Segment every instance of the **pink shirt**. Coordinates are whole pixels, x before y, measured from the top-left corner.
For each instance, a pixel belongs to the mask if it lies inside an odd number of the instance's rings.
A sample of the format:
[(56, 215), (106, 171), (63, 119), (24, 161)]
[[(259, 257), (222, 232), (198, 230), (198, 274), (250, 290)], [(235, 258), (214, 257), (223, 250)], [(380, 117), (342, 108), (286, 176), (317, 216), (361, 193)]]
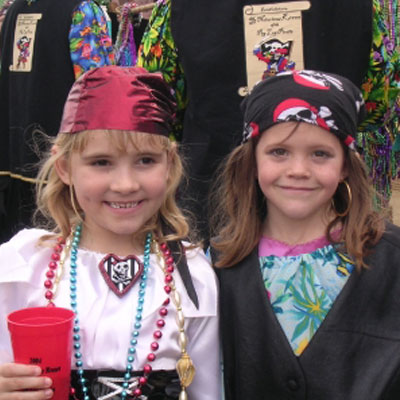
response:
[[(283, 256), (296, 256), (302, 254), (311, 253), (317, 249), (322, 248), (330, 244), (328, 240), (325, 235), (321, 237), (305, 243), (292, 245), (264, 236), (260, 239), (258, 252), (260, 257), (263, 257), (272, 255), (280, 257)], [(332, 235), (334, 237), (338, 237), (340, 233), (340, 230), (336, 230)]]

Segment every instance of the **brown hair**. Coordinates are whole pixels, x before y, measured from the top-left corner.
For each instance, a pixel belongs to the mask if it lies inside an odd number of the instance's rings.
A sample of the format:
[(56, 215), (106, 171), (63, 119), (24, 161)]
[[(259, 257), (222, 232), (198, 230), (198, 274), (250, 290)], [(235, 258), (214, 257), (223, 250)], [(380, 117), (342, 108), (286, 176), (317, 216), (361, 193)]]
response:
[[(216, 267), (230, 267), (237, 263), (250, 254), (257, 245), (262, 235), (262, 226), (267, 214), (267, 207), (265, 199), (256, 179), (256, 166), (255, 151), (258, 140), (253, 139), (238, 147), (229, 155), (226, 162), (222, 166), (215, 185), (215, 191), (212, 200), (214, 214), (212, 219), (213, 233), (216, 237), (210, 242), (219, 254)], [(343, 244), (345, 251), (354, 261), (358, 269), (368, 267), (363, 260), (369, 250), (382, 236), (384, 229), (384, 214), (374, 210), (373, 200), (374, 196), (364, 164), (357, 153), (343, 146), (345, 152), (346, 166), (348, 173), (347, 181), (352, 191), (352, 200), (350, 206), (346, 188), (340, 183), (333, 198), (335, 209), (340, 211), (346, 210), (349, 205), (349, 212), (343, 217), (337, 216), (327, 225), (326, 236), (330, 241)], [(343, 227), (340, 238), (335, 241), (331, 235), (333, 228), (337, 225), (340, 221)]]
[[(57, 150), (49, 153), (45, 158), (38, 175), (38, 182), (36, 186), (37, 194), (37, 214), (42, 214), (47, 220), (47, 228), (64, 237), (69, 235), (74, 225), (83, 220), (82, 211), (76, 201), (72, 188), (64, 183), (58, 175), (55, 166), (57, 161), (64, 157), (70, 162), (71, 156), (74, 152), (82, 152), (87, 144), (88, 136), (96, 133), (81, 132), (77, 134), (60, 133), (52, 140), (52, 144)], [(170, 170), (165, 198), (157, 215), (145, 224), (137, 234), (142, 235), (147, 231), (153, 230), (160, 241), (175, 240), (187, 238), (189, 231), (188, 223), (175, 201), (176, 190), (182, 178), (183, 171), (181, 159), (177, 151), (177, 146), (166, 137), (160, 135), (129, 131), (117, 131), (109, 130), (110, 139), (117, 149), (122, 152), (126, 149), (128, 144), (132, 144), (135, 148), (140, 150), (144, 145), (167, 152), (170, 163)], [(167, 235), (162, 230), (166, 224), (173, 233)]]

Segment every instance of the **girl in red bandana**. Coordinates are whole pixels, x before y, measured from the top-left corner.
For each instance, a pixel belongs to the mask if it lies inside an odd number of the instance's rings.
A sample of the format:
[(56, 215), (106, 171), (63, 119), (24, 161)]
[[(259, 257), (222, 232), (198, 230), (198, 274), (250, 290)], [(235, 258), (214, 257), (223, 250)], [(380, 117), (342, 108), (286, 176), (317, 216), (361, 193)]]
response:
[(175, 200), (176, 189), (182, 176), (182, 165), (175, 145), (168, 138), (175, 105), (171, 91), (159, 74), (149, 73), (141, 68), (124, 68), (112, 66), (95, 69), (83, 75), (72, 87), (65, 106), (60, 132), (54, 141), (51, 153), (44, 161), (38, 179), (38, 211), (46, 217), (52, 230), (34, 229), (23, 230), (0, 247), (0, 259), (7, 260), (0, 271), (0, 399), (40, 400), (53, 397), (50, 376), (41, 376), (41, 367), (14, 363), (5, 316), (20, 308), (50, 305), (72, 309), (77, 316), (74, 323), (73, 347), (72, 364), (71, 399), (89, 400), (96, 399), (166, 399), (216, 400), (221, 395), (220, 378), (216, 278), (208, 260), (201, 249), (183, 240), (188, 237), (189, 227)]

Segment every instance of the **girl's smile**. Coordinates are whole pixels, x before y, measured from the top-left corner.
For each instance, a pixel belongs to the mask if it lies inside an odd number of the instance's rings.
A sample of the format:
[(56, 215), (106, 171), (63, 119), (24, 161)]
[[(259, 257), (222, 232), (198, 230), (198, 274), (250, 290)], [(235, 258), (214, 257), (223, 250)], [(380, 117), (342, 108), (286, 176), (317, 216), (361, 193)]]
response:
[(107, 203), (111, 208), (118, 209), (123, 209), (134, 208), (141, 202), (136, 201), (136, 202), (123, 203), (113, 202), (107, 202)]
[(315, 190), (315, 188), (302, 187), (290, 186), (280, 186), (280, 188), (287, 191), (302, 192), (309, 192)]

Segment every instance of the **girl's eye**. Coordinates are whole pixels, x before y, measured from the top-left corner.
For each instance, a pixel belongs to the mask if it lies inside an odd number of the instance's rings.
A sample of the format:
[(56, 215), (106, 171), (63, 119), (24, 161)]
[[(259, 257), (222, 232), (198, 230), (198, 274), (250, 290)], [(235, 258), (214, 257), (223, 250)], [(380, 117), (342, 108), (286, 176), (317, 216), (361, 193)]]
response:
[(93, 166), (105, 166), (109, 165), (109, 161), (105, 159), (97, 159), (99, 160), (94, 160), (92, 163)]
[(154, 159), (151, 157), (142, 157), (141, 159), (140, 157), (139, 163), (142, 164), (150, 164), (154, 163)]
[(318, 150), (314, 152), (314, 156), (320, 158), (327, 158), (331, 156), (328, 152), (322, 150)]
[(287, 151), (285, 149), (281, 148), (275, 148), (277, 149), (272, 149), (269, 153), (274, 156), (281, 157), (279, 156), (283, 156), (287, 154)]

